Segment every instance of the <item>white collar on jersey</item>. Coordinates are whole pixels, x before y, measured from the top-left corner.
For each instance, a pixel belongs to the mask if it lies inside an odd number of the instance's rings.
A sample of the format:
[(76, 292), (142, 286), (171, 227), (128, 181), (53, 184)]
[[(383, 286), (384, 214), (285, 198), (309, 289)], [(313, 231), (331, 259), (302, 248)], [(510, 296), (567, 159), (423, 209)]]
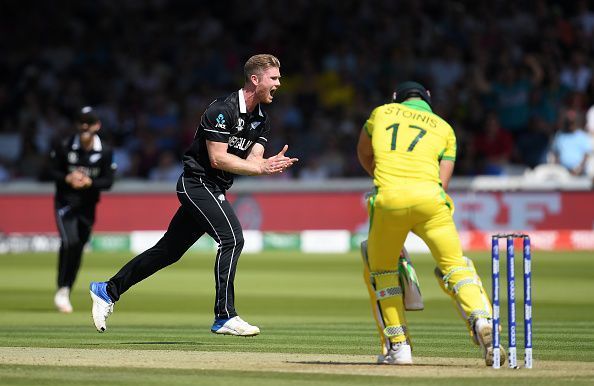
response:
[[(94, 138), (93, 146), (93, 150), (98, 152), (102, 150), (102, 145), (99, 136), (95, 135)], [(75, 150), (79, 149), (81, 147), (80, 142), (80, 136), (76, 135), (73, 142), (72, 149)]]
[[(240, 113), (244, 114), (247, 113), (246, 104), (244, 95), (242, 87), (240, 90), (239, 88), (238, 95), (239, 103)], [(258, 104), (259, 115), (262, 117), (263, 117), (263, 113), (261, 109), (260, 104)]]

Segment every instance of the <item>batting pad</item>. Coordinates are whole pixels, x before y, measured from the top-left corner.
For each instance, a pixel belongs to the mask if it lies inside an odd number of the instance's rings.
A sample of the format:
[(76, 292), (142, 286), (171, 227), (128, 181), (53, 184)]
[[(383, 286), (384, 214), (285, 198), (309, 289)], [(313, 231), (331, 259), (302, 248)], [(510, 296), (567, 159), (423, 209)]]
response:
[(492, 318), (492, 306), (471, 259), (463, 256), (465, 266), (452, 267), (445, 275), (436, 267), (434, 272), (438, 282), (443, 291), (451, 297), (461, 317), (465, 322), (467, 328), (472, 339), (475, 344), (479, 344), (473, 330), (474, 322), (479, 318)]

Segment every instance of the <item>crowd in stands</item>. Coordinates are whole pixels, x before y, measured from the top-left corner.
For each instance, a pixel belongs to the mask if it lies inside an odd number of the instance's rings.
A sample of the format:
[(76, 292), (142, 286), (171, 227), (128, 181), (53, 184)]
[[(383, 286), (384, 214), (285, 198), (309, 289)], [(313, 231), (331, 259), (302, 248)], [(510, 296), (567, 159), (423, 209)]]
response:
[(404, 80), (418, 80), (432, 91), (435, 111), (453, 125), (459, 142), (455, 176), (516, 174), (545, 162), (560, 162), (573, 174), (581, 175), (590, 172), (582, 154), (591, 153), (594, 128), (594, 11), (593, 1), (524, 1), (477, 0), (473, 2), (428, 0), (401, 1), (311, 0), (274, 1), (268, 0), (206, 2), (185, 0), (118, 1), (102, 0), (72, 2), (59, 0), (48, 2), (4, 2), (0, 7), (0, 181), (42, 178), (51, 141), (72, 130), (74, 113), (83, 105), (94, 106), (103, 120), (101, 135), (114, 146), (118, 178), (175, 181), (180, 171), (180, 157), (192, 139), (201, 114), (214, 97), (225, 95), (243, 85), (243, 62), (254, 53), (274, 53), (281, 61), (282, 85), (272, 105), (265, 107), (272, 121), (271, 152), (288, 143), (290, 154), (301, 160), (286, 178), (318, 179), (365, 176), (357, 161), (355, 148), (360, 129), (374, 107), (388, 101), (396, 84)]

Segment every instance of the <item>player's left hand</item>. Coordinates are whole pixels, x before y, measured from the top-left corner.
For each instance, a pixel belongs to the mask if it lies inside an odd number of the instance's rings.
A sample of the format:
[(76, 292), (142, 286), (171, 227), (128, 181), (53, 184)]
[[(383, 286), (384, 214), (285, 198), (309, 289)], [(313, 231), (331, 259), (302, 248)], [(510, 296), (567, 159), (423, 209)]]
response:
[(283, 149), (276, 155), (268, 158), (266, 161), (267, 165), (266, 174), (272, 174), (281, 173), (285, 170), (290, 167), (296, 162), (298, 161), (298, 158), (291, 158), (286, 156), (285, 154), (288, 149), (288, 145), (284, 145)]
[(71, 176), (70, 182), (71, 186), (75, 189), (85, 189), (89, 188), (92, 184), (92, 179), (80, 170), (76, 170), (71, 173), (72, 177)]
[(92, 186), (92, 179), (89, 177), (85, 175), (81, 180), (81, 189), (86, 189)]

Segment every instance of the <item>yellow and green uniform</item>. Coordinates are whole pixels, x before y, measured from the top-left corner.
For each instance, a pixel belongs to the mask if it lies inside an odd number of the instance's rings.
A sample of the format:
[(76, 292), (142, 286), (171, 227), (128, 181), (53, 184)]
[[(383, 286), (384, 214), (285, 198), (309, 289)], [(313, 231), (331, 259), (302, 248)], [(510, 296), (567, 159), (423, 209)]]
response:
[(364, 128), (371, 139), (375, 163), (374, 176), (375, 191), (369, 200), (370, 227), (368, 245), (369, 270), (376, 283), (375, 291), (370, 291), (372, 304), (379, 303), (379, 313), (374, 312), (384, 348), (388, 342), (411, 341), (407, 329), (402, 296), (394, 296), (378, 299), (371, 293), (400, 286), (396, 270), (398, 257), (408, 233), (412, 231), (427, 244), (436, 262), (442, 287), (454, 299), (472, 334), (471, 326), (477, 317), (490, 318), (492, 310), (490, 302), (471, 262), (463, 256), (460, 240), (452, 217), (453, 205), (442, 188), (439, 176), (439, 164), (441, 160), (456, 160), (456, 136), (450, 125), (431, 111), (430, 105), (421, 100), (409, 100), (402, 103), (391, 103), (377, 107), (366, 122)]

